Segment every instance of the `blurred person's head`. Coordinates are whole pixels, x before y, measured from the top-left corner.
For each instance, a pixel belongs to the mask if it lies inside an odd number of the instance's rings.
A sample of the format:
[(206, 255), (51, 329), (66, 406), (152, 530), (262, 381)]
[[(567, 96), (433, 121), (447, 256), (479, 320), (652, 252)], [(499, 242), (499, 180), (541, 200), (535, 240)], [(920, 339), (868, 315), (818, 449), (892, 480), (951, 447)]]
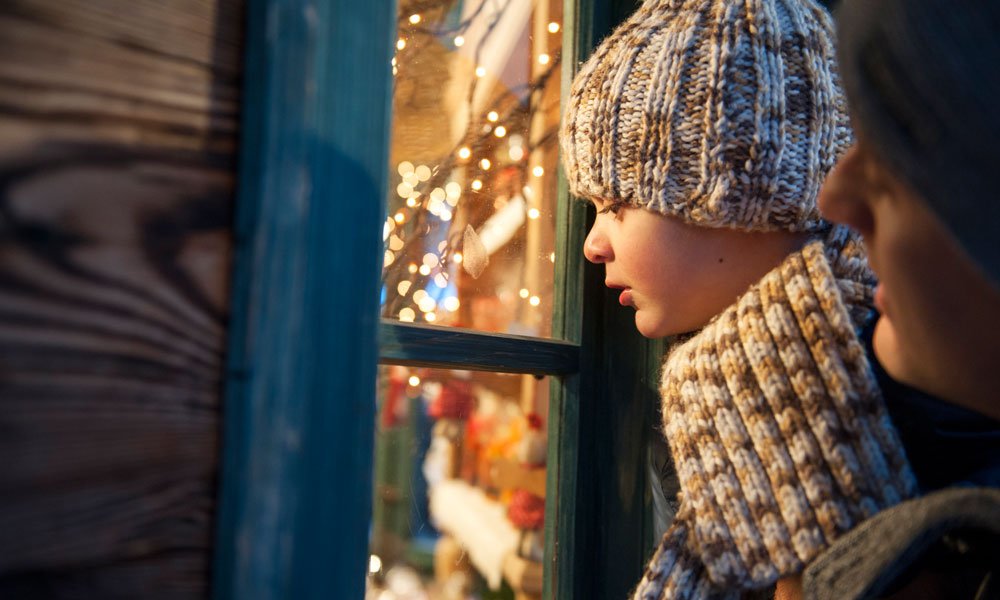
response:
[(880, 279), (875, 301), (882, 314), (873, 337), (876, 354), (893, 378), (1000, 419), (1000, 186), (995, 176), (1000, 169), (1000, 4), (992, 0), (844, 0), (838, 14), (840, 64), (858, 142), (840, 161), (827, 180), (819, 200), (825, 217), (850, 225), (863, 234), (872, 265)]

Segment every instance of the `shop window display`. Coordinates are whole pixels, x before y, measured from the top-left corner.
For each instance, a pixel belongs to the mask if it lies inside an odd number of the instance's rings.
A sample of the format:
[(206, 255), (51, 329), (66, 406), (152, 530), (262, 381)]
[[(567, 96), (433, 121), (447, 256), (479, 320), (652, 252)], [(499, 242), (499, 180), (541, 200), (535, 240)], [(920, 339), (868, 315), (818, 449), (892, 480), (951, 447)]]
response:
[(555, 258), (555, 221), (561, 30), (561, 0), (401, 0), (394, 68), (393, 114), (387, 219), (383, 227), (384, 253), (382, 316), (387, 319), (541, 337), (551, 336), (553, 274)]
[(540, 598), (542, 579), (548, 380), (522, 375), (385, 366), (380, 371), (376, 437), (375, 488), (370, 550), (368, 597), (373, 600), (411, 599), (452, 600), (475, 598)]
[[(562, 0), (400, 0), (393, 72), (394, 87), (387, 216), (383, 229), (382, 318), (393, 321), (535, 337), (551, 337), (557, 185), (561, 20)], [(548, 380), (528, 375), (421, 368), (386, 365), (380, 369), (377, 407), (374, 505), (370, 541), (368, 599), (400, 599), (541, 598)], [(420, 359), (434, 361), (432, 348)]]

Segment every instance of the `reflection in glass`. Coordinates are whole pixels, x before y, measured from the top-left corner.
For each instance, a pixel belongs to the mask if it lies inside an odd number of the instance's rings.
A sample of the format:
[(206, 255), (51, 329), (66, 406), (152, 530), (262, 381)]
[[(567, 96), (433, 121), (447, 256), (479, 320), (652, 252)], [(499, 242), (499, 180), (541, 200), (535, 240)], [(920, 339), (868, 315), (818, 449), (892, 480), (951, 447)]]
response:
[(391, 165), (387, 219), (382, 230), (385, 243), (381, 315), (402, 321), (466, 327), (486, 331), (548, 337), (551, 333), (558, 122), (561, 0), (401, 0), (396, 56), (393, 60), (394, 84)]
[(549, 382), (531, 376), (386, 366), (380, 369), (376, 433), (375, 485), (367, 599), (376, 600), (423, 598), (435, 600), (511, 597), (530, 599), (541, 597), (546, 452), (545, 429)]

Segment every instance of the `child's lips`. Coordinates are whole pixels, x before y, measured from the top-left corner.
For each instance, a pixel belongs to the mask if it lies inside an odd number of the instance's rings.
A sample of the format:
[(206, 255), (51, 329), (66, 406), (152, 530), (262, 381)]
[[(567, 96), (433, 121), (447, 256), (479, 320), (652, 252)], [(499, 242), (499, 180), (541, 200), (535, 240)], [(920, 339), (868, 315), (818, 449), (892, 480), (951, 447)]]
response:
[(627, 288), (620, 293), (619, 299), (619, 303), (623, 306), (633, 306), (631, 289)]
[(634, 306), (632, 299), (632, 292), (631, 288), (625, 285), (616, 283), (614, 282), (606, 281), (605, 284), (609, 289), (622, 290), (619, 296), (619, 301), (622, 306)]

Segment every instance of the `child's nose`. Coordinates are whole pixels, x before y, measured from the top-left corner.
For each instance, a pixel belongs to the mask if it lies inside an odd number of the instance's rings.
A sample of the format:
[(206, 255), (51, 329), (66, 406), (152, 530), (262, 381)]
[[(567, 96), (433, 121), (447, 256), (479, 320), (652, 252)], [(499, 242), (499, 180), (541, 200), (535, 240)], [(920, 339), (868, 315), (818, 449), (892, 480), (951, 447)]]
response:
[(613, 258), (613, 254), (610, 243), (607, 237), (599, 228), (596, 223), (589, 232), (584, 244), (584, 253), (586, 258), (591, 262), (597, 264), (605, 263), (609, 261)]

